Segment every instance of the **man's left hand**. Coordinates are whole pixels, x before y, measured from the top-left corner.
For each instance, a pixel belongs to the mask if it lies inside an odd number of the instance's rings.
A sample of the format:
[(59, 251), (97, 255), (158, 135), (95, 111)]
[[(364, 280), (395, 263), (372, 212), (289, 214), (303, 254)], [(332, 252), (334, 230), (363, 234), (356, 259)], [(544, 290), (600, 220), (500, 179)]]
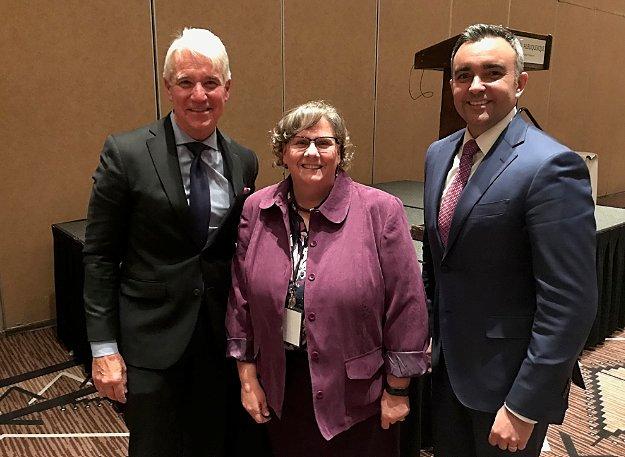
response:
[(409, 402), (409, 398), (406, 396), (395, 396), (390, 394), (384, 390), (381, 400), (381, 427), (384, 429), (388, 429), (393, 424), (399, 421), (403, 421), (410, 411)]
[(497, 446), (502, 450), (507, 450), (510, 452), (514, 452), (525, 449), (534, 427), (534, 424), (521, 420), (513, 414), (503, 405), (498, 411), (491, 429), (488, 440), (491, 445)]

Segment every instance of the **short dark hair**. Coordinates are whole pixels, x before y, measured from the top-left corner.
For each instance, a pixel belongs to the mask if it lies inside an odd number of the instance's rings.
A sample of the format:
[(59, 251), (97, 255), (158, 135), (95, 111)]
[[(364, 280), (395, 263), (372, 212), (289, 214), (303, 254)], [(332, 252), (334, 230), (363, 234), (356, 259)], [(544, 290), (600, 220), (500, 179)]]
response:
[(451, 56), (451, 67), (453, 72), (453, 61), (456, 54), (461, 45), (465, 43), (471, 43), (480, 41), (485, 38), (489, 37), (502, 38), (507, 41), (515, 52), (516, 56), (515, 73), (517, 77), (523, 72), (524, 66), (524, 58), (523, 49), (519, 40), (510, 30), (500, 25), (480, 24), (482, 23), (469, 26), (461, 33), (453, 48)]

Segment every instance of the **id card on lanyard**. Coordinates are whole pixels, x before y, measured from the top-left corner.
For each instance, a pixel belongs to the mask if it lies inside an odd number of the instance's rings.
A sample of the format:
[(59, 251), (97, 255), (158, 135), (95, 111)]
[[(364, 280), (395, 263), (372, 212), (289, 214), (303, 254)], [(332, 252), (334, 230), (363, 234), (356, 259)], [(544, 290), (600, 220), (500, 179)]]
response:
[(283, 325), (283, 341), (300, 348), (301, 340), (302, 313), (300, 311), (289, 308), (285, 308), (285, 311)]

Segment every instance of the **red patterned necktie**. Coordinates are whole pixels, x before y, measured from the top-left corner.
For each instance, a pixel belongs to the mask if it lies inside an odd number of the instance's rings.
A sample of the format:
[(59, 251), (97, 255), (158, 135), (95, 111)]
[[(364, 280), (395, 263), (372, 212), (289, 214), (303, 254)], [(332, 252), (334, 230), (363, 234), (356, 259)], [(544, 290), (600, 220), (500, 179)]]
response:
[(458, 171), (454, 177), (446, 193), (444, 194), (440, 208), (438, 219), (438, 226), (440, 237), (444, 245), (447, 245), (451, 223), (459, 198), (469, 178), (471, 169), (473, 162), (473, 156), (479, 151), (479, 147), (473, 138), (464, 145), (460, 160)]

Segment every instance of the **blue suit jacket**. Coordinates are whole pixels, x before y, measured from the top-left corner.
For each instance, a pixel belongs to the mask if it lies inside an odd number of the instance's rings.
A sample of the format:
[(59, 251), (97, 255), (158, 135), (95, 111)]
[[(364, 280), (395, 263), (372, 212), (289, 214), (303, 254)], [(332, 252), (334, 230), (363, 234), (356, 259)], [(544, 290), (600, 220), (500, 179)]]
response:
[(527, 417), (543, 422), (561, 423), (566, 409), (572, 368), (585, 342), (596, 312), (597, 300), (594, 209), (587, 167), (579, 156), (547, 135), (516, 116), (502, 133), (467, 184), (461, 196), (453, 218), (447, 248), (442, 247), (437, 228), (439, 205), (447, 173), (463, 139), (464, 129), (432, 144), (426, 158), (424, 203), (425, 219), (424, 260), (424, 281), (429, 301), (433, 342), (433, 364), (437, 366), (442, 350), (453, 391), (464, 405), (475, 410), (496, 412), (505, 401), (510, 408)]

